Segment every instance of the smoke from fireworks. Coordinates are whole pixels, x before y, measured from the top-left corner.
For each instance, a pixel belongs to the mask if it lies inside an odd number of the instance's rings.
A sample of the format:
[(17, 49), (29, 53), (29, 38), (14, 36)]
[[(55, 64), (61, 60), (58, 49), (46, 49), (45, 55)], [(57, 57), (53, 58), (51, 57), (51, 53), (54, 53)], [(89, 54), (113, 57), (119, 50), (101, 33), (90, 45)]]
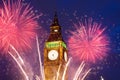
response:
[(21, 0), (7, 0), (6, 2), (3, 0), (3, 6), (0, 10), (0, 44), (1, 44), (0, 48), (4, 49), (2, 50), (6, 52), (7, 52), (9, 48), (10, 44), (14, 46), (17, 50), (19, 47), (19, 50), (24, 50), (22, 49), (30, 48), (31, 46), (31, 39), (33, 39), (35, 37), (36, 33), (35, 34), (35, 29), (38, 25), (36, 20), (37, 16), (32, 12), (32, 8), (28, 5), (23, 4)]
[(101, 30), (102, 25), (95, 22), (93, 22), (92, 18), (87, 19), (89, 20), (84, 20), (83, 22), (79, 22), (78, 26), (77, 24), (74, 24), (74, 26), (76, 29), (76, 31), (70, 31), (71, 35), (68, 41), (69, 50), (73, 57), (77, 57), (79, 60), (89, 62), (95, 63), (97, 60), (101, 60), (102, 59), (107, 55), (106, 52), (107, 54), (109, 47), (108, 49), (109, 42), (108, 37), (104, 34), (105, 28), (102, 28)]

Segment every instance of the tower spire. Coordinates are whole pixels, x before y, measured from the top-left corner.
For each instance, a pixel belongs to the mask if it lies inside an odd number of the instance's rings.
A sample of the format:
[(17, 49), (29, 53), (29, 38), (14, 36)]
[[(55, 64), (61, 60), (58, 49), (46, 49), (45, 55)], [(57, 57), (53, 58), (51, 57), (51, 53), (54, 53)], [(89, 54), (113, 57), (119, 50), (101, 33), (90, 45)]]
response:
[(57, 12), (55, 12), (54, 18), (51, 26), (59, 26), (58, 15), (57, 17)]

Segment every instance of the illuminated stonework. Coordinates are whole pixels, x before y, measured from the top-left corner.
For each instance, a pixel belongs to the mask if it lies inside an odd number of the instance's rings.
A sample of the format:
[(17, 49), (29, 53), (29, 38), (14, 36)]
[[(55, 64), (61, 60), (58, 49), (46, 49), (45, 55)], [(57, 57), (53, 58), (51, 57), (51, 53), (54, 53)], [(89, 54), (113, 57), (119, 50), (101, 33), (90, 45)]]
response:
[(62, 41), (55, 41), (53, 42), (46, 42), (46, 43), (45, 47), (50, 48), (54, 48), (57, 47), (55, 48), (60, 47), (64, 46), (62, 47), (66, 48), (66, 44)]

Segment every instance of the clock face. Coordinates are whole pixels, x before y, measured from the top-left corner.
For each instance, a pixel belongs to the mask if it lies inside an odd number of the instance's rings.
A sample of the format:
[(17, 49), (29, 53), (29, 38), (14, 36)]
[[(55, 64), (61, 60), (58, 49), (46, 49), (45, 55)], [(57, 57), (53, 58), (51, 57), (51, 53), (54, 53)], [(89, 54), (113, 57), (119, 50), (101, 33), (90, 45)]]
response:
[(54, 50), (51, 50), (50, 52), (49, 50), (48, 57), (50, 60), (56, 60), (58, 57), (58, 51)]
[(67, 52), (65, 50), (64, 54), (64, 58), (67, 63)]

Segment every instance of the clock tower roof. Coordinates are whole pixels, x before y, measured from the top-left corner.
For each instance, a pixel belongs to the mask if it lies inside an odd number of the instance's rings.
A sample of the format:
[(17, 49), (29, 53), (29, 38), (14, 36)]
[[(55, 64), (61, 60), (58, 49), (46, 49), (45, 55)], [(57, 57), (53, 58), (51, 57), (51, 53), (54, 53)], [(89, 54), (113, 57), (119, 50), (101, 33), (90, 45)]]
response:
[(57, 18), (57, 13), (55, 12), (54, 18), (52, 23), (50, 27), (50, 33), (49, 37), (47, 41), (49, 42), (54, 41), (63, 41), (61, 33), (61, 26), (59, 25), (58, 16)]
[(51, 26), (59, 26), (59, 20), (58, 22), (57, 12), (55, 12), (54, 18)]

